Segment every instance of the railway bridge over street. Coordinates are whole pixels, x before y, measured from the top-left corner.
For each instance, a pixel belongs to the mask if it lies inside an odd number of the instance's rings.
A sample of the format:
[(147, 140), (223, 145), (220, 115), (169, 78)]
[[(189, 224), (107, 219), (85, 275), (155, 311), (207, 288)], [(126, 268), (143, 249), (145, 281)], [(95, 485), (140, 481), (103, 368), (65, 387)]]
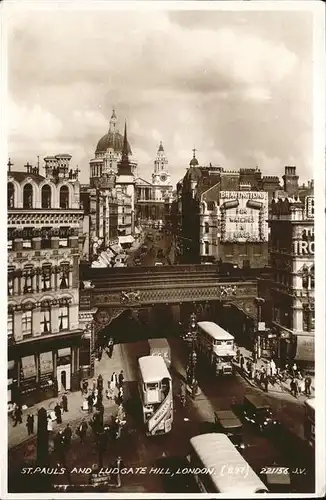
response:
[(95, 331), (99, 331), (108, 326), (111, 322), (125, 311), (129, 310), (134, 314), (146, 310), (151, 314), (156, 311), (161, 310), (160, 321), (166, 322), (169, 315), (176, 324), (189, 316), (192, 311), (196, 312), (198, 319), (207, 320), (216, 318), (219, 311), (226, 305), (235, 308), (245, 316), (253, 320), (256, 316), (256, 306), (254, 300), (257, 296), (257, 276), (262, 277), (262, 270), (252, 269), (245, 271), (239, 270), (236, 275), (219, 274), (217, 265), (177, 265), (171, 266), (116, 268), (81, 268), (80, 310), (95, 309)]

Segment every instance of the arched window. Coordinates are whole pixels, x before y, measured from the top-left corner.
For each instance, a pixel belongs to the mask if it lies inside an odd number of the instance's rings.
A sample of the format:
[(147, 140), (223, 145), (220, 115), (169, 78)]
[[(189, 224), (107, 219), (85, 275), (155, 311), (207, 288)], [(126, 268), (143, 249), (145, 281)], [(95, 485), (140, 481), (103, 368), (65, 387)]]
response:
[(15, 200), (15, 196), (14, 198), (15, 191), (13, 183), (9, 182), (7, 186), (7, 203), (8, 208), (13, 208), (14, 206)]
[(31, 184), (27, 184), (24, 186), (23, 193), (23, 208), (33, 208), (33, 188)]
[(60, 190), (60, 208), (67, 209), (69, 208), (69, 190), (67, 186), (62, 186)]
[(51, 187), (48, 185), (44, 185), (42, 188), (41, 200), (41, 204), (42, 208), (48, 209), (51, 208)]

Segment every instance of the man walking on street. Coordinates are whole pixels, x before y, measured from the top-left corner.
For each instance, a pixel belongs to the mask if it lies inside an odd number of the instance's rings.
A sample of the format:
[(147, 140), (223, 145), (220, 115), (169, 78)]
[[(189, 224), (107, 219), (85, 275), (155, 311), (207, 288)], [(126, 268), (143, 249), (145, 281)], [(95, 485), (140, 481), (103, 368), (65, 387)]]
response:
[(306, 376), (304, 380), (305, 388), (305, 395), (310, 396), (311, 394), (311, 388), (312, 380), (310, 376)]
[(14, 416), (15, 420), (14, 427), (18, 424), (17, 423), (21, 424), (22, 422), (22, 410), (20, 406), (17, 406), (17, 407), (14, 412)]
[(121, 371), (118, 378), (119, 383), (119, 387), (122, 387), (123, 385), (124, 379), (123, 370), (121, 370)]
[(100, 393), (103, 389), (103, 378), (101, 374), (100, 373), (97, 379), (97, 388)]
[(71, 443), (72, 435), (72, 431), (70, 427), (69, 422), (64, 430), (63, 434), (64, 444), (66, 448), (70, 448), (69, 447)]
[(293, 378), (291, 379), (290, 388), (291, 394), (295, 397), (297, 397), (298, 393), (297, 389), (297, 385), (295, 379)]
[(30, 415), (30, 413), (27, 417), (26, 428), (27, 426), (28, 436), (34, 433), (34, 415)]
[(66, 395), (64, 394), (62, 397), (62, 407), (64, 412), (68, 412), (68, 399)]
[(84, 418), (80, 425), (78, 429), (78, 430), (77, 434), (79, 435), (81, 443), (84, 443), (87, 431), (88, 424), (87, 423), (85, 419)]
[(88, 413), (92, 413), (93, 411), (93, 401), (94, 403), (93, 397), (93, 393), (92, 393), (87, 397), (88, 407)]
[(57, 403), (55, 407), (54, 406), (54, 411), (56, 418), (57, 423), (60, 424), (62, 423), (62, 419), (61, 408), (58, 402)]

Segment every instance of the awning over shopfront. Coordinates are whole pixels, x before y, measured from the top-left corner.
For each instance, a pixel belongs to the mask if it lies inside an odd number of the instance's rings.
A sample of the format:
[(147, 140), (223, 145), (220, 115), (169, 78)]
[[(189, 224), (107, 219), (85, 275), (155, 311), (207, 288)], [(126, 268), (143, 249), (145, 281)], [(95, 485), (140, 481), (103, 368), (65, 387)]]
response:
[(14, 369), (15, 365), (15, 361), (14, 360), (10, 360), (9, 362), (8, 360), (8, 370), (10, 370)]
[(315, 347), (314, 336), (309, 336), (299, 335), (295, 338), (297, 339), (297, 344), (296, 351), (295, 360), (301, 361), (314, 362), (315, 358)]
[(141, 233), (140, 229), (137, 227), (135, 227), (135, 234), (137, 234), (137, 235)]
[(126, 235), (124, 236), (119, 236), (119, 244), (132, 244), (135, 240), (133, 236), (131, 235)]
[(119, 240), (119, 244), (112, 245), (111, 244), (109, 248), (114, 254), (115, 255), (116, 255), (120, 253), (122, 249), (120, 245), (120, 241)]
[(63, 357), (72, 355), (71, 354), (71, 348), (69, 347), (65, 348), (63, 348), (58, 350), (58, 357)]

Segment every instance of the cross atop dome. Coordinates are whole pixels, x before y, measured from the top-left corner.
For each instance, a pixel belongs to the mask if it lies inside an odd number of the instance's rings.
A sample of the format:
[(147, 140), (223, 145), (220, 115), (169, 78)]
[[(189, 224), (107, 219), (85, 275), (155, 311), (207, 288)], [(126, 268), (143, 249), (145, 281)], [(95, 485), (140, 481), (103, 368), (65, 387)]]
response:
[(109, 132), (114, 133), (116, 132), (117, 117), (115, 112), (115, 108), (113, 106), (111, 118), (109, 124), (110, 122), (110, 125)]
[(199, 164), (198, 159), (197, 161), (196, 155), (197, 149), (194, 147), (192, 151), (193, 151), (193, 157), (190, 162), (190, 166), (198, 166)]

